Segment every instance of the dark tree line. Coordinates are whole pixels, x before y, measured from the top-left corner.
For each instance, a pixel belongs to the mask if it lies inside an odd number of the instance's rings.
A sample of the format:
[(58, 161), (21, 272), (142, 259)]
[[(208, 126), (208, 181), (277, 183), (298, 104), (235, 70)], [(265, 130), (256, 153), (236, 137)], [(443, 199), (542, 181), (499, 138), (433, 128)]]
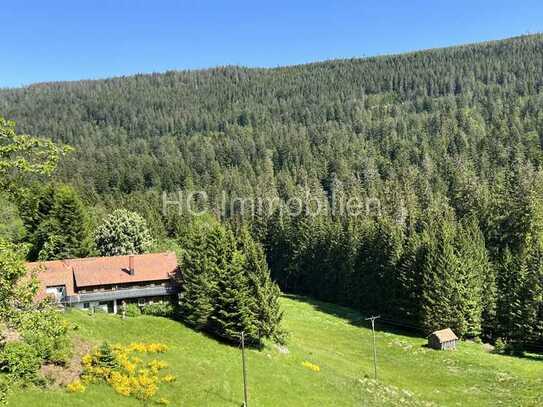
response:
[(76, 151), (62, 162), (56, 177), (79, 190), (87, 204), (100, 214), (120, 206), (140, 213), (146, 219), (156, 240), (175, 239), (188, 233), (189, 217), (162, 213), (161, 192), (204, 189), (209, 195), (208, 206), (218, 208), (223, 191), (230, 197), (268, 197), (284, 201), (307, 193), (331, 206), (331, 197), (379, 202), (379, 211), (354, 217), (330, 211), (313, 217), (304, 212), (294, 217), (273, 210), (252, 218), (229, 207), (223, 218), (235, 225), (246, 224), (264, 245), (273, 276), (284, 291), (307, 294), (407, 321), (426, 331), (449, 325), (466, 337), (502, 338), (516, 350), (542, 341), (543, 287), (541, 258), (542, 214), (541, 173), (543, 133), (543, 36), (535, 35), (488, 43), (385, 57), (336, 61), (276, 69), (221, 68), (91, 81), (42, 84), (0, 91), (0, 114), (16, 120), (22, 132), (47, 136), (75, 147)]

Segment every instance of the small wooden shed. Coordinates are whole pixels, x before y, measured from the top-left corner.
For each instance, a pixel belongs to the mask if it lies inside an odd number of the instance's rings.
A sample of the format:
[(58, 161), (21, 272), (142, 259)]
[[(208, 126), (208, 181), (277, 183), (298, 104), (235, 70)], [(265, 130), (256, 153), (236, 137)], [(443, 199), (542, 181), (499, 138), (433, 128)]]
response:
[(440, 350), (455, 349), (459, 339), (455, 334), (450, 328), (440, 330), (436, 331), (428, 335), (428, 346), (431, 348)]

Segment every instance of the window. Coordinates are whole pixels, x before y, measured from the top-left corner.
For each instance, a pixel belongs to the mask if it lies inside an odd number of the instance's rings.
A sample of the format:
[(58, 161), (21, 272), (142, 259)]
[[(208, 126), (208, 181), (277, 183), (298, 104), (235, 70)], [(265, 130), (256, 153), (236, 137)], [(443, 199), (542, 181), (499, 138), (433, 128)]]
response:
[(52, 296), (58, 302), (62, 301), (65, 297), (65, 286), (48, 286), (50, 287), (46, 287), (46, 292), (47, 294)]
[(89, 309), (90, 308), (90, 304), (87, 302), (83, 304), (83, 308), (85, 309)]

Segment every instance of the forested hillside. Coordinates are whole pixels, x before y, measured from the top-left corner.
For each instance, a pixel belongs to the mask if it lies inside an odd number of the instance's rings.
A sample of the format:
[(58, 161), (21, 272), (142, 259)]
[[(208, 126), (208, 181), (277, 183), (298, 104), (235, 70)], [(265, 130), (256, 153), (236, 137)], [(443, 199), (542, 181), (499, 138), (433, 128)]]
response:
[(182, 190), (206, 190), (212, 206), (219, 206), (223, 190), (230, 197), (275, 197), (285, 202), (294, 197), (316, 197), (328, 206), (332, 196), (377, 203), (378, 209), (355, 216), (331, 210), (312, 216), (307, 207), (294, 217), (278, 210), (252, 217), (231, 208), (222, 214), (226, 222), (247, 223), (265, 247), (272, 274), (284, 291), (304, 294), (382, 314), (425, 331), (450, 325), (460, 336), (502, 340), (513, 353), (543, 342), (543, 34), (496, 42), (375, 58), (334, 61), (274, 69), (220, 68), (90, 81), (38, 84), (25, 88), (0, 90), (0, 114), (17, 122), (18, 131), (72, 145), (76, 150), (61, 162), (56, 178), (75, 187), (96, 216), (120, 205), (144, 215), (157, 240), (182, 239), (187, 219), (172, 212), (163, 215), (161, 193)]

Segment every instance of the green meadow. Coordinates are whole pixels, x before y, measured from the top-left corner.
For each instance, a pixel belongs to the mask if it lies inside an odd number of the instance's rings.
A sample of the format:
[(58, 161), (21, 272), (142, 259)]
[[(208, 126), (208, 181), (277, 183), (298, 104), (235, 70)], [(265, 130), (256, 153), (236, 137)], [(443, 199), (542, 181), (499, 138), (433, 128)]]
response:
[[(284, 325), (290, 334), (286, 349), (270, 345), (260, 350), (248, 349), (249, 406), (381, 406), (385, 405), (488, 406), (543, 406), (543, 358), (535, 355), (517, 358), (489, 353), (482, 344), (461, 341), (456, 351), (435, 351), (426, 348), (424, 338), (389, 332), (377, 323), (378, 382), (373, 381), (373, 361), (371, 329), (359, 322), (364, 316), (346, 308), (302, 298), (284, 298), (282, 302), (285, 313)], [(168, 399), (173, 406), (241, 406), (243, 399), (241, 353), (239, 348), (222, 343), (201, 333), (197, 333), (178, 322), (163, 318), (144, 316), (123, 320), (116, 316), (104, 314), (89, 315), (79, 311), (72, 311), (65, 314), (74, 327), (71, 334), (97, 344), (103, 341), (125, 344), (133, 342), (162, 342), (170, 349), (159, 357), (170, 365), (170, 371), (178, 378), (173, 384), (161, 384), (158, 395)], [(65, 390), (15, 389), (9, 397), (10, 406), (142, 406), (138, 400), (118, 395), (107, 385), (90, 385), (83, 394), (69, 394)], [(303, 366), (304, 361), (319, 366), (320, 372)]]

